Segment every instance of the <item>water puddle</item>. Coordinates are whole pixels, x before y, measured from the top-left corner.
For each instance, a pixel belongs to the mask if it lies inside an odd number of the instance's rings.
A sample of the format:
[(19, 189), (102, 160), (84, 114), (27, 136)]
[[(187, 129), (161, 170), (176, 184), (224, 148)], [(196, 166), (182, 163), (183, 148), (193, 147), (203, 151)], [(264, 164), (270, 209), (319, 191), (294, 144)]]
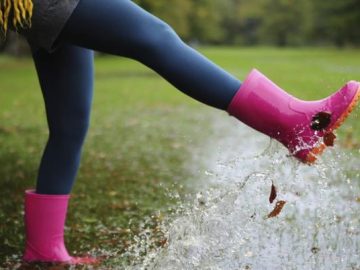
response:
[[(196, 183), (197, 194), (182, 204), (176, 217), (167, 222), (160, 228), (166, 237), (161, 247), (149, 251), (148, 247), (152, 245), (150, 231), (139, 237), (136, 245), (129, 248), (123, 257), (136, 258), (128, 269), (262, 269), (360, 269), (360, 179), (359, 160), (336, 148), (325, 153), (316, 166), (303, 165), (288, 157), (285, 149), (277, 143), (233, 121), (224, 122), (222, 117), (213, 124), (216, 128), (209, 144), (201, 153), (196, 153), (194, 161), (206, 158), (205, 170), (201, 171), (202, 180)], [(268, 218), (278, 201), (285, 202), (283, 208), (276, 217)], [(269, 199), (272, 183), (276, 188), (276, 197), (271, 204)]]

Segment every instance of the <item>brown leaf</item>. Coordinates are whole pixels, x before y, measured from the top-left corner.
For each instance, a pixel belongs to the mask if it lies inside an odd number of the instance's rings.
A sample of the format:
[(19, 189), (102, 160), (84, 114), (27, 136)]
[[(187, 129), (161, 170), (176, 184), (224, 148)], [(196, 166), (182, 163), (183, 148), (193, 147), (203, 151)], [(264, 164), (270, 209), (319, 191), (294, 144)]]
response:
[(325, 145), (328, 146), (334, 146), (334, 142), (336, 138), (336, 135), (335, 134), (331, 132), (332, 133), (328, 133), (324, 135), (323, 140)]
[(274, 210), (268, 215), (268, 218), (270, 218), (278, 216), (281, 212), (283, 208), (286, 203), (286, 201), (278, 201), (275, 206)]
[(272, 183), (270, 196), (269, 198), (269, 202), (272, 203), (273, 203), (274, 199), (275, 200), (277, 196), (277, 190), (273, 183)]
[(316, 254), (321, 250), (317, 247), (313, 247), (312, 246), (311, 251), (313, 254)]
[(158, 242), (158, 245), (161, 247), (165, 247), (167, 244), (167, 238), (162, 238), (164, 239), (160, 239)]

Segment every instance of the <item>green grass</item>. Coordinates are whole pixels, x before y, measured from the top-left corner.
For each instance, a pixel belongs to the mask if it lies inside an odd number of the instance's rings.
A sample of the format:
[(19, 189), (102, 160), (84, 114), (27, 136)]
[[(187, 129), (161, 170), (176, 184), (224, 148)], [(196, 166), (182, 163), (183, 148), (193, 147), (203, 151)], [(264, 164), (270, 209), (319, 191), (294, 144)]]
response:
[[(191, 148), (200, 147), (201, 140), (209, 126), (212, 109), (201, 105), (175, 90), (166, 82), (153, 72), (133, 61), (111, 57), (98, 57), (96, 61), (96, 84), (91, 126), (84, 150), (82, 163), (70, 206), (66, 234), (67, 243), (71, 251), (80, 253), (99, 248), (109, 251), (122, 251), (139, 232), (138, 225), (147, 217), (152, 216), (149, 226), (156, 227), (162, 215), (170, 214), (168, 208), (175, 205), (176, 199), (168, 197), (169, 190), (183, 194), (190, 191), (185, 187), (194, 180), (192, 172), (186, 168), (186, 161), (191, 155)], [(22, 200), (24, 189), (33, 186), (41, 153), (47, 137), (47, 131), (42, 100), (34, 68), (30, 59), (16, 59), (0, 56), (0, 183), (1, 192), (0, 203), (0, 268), (13, 255), (20, 255), (23, 249)], [(255, 66), (285, 89), (300, 98), (315, 99), (325, 97), (351, 79), (360, 80), (360, 50), (310, 49), (289, 49), (283, 50), (264, 48), (250, 49), (228, 48), (201, 48), (203, 53), (241, 79)], [(359, 109), (346, 122), (341, 134), (343, 144), (358, 151), (360, 139)], [(118, 258), (110, 256), (105, 265), (114, 265), (119, 262)], [(13, 259), (9, 264), (14, 268)]]

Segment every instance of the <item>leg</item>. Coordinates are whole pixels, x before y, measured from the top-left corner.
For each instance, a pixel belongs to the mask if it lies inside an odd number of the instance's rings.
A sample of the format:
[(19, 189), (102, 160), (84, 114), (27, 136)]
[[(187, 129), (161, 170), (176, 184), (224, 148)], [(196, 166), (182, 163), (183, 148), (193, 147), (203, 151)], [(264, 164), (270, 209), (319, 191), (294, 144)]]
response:
[(36, 189), (37, 193), (44, 194), (66, 194), (70, 193), (79, 165), (82, 145), (88, 128), (90, 111), (93, 92), (93, 51), (70, 45), (64, 45), (54, 53), (50, 54), (42, 50), (33, 51), (33, 57), (44, 98), (49, 129), (49, 138), (41, 162)]
[[(241, 82), (184, 44), (172, 29), (166, 24), (128, 0), (81, 0), (65, 27), (60, 38), (68, 42), (85, 47), (132, 58), (137, 60), (152, 68), (176, 87), (192, 97), (209, 105), (225, 110), (246, 124), (276, 139), (282, 143), (301, 161), (311, 163), (316, 160), (316, 155), (322, 152), (326, 144), (331, 145), (332, 131), (339, 126), (354, 107), (360, 96), (360, 87), (358, 82), (351, 82), (343, 87), (337, 94), (330, 97), (324, 102), (310, 102), (305, 105), (283, 91), (261, 74), (256, 71), (251, 72), (239, 90)], [(318, 112), (327, 112), (329, 116), (321, 130), (313, 130), (312, 125), (317, 122)], [(320, 142), (324, 137), (325, 143)]]
[(136, 59), (154, 70), (183, 92), (204, 103), (225, 110), (240, 86), (241, 82), (185, 44), (167, 24), (142, 9), (131, 1), (125, 0), (82, 0), (72, 15), (59, 38), (70, 43), (104, 52)]
[(79, 164), (81, 150), (88, 126), (93, 88), (93, 51), (70, 45), (64, 45), (51, 55), (43, 50), (33, 50), (33, 57), (35, 64), (44, 98), (50, 134), (49, 139), (40, 166), (36, 192), (29, 190), (25, 192), (25, 214), (26, 244), (23, 260), (29, 262), (64, 262), (68, 264), (93, 264), (97, 262), (96, 258), (86, 257), (73, 257), (69, 255), (64, 242), (64, 230), (70, 191), (74, 181)]

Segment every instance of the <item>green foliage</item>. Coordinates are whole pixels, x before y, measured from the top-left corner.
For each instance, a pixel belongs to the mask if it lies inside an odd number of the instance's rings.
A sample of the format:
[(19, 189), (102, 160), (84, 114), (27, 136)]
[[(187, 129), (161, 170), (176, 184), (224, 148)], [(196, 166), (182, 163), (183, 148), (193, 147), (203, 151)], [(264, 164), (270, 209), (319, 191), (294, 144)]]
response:
[(168, 22), (186, 41), (195, 40), (203, 43), (242, 44), (248, 45), (261, 44), (271, 44), (279, 46), (315, 44), (334, 44), (339, 46), (360, 44), (360, 31), (358, 25), (360, 21), (360, 0), (331, 0), (327, 1), (317, 0), (260, 0), (256, 1), (248, 0), (173, 0), (169, 1), (161, 0), (154, 1), (148, 0), (137, 0), (139, 4)]
[(359, 26), (360, 18), (360, 1), (356, 0), (344, 0), (340, 1), (334, 0), (329, 0), (327, 1), (315, 1), (314, 4), (315, 15), (314, 22), (314, 35), (321, 39), (330, 41), (341, 47), (347, 44), (360, 45), (360, 30)]
[(223, 9), (223, 0), (215, 0), (211, 1), (205, 0), (198, 0), (193, 2), (193, 8), (191, 16), (192, 28), (192, 35), (193, 39), (199, 40), (203, 42), (220, 43), (224, 39), (225, 35), (225, 31), (221, 26), (223, 15), (222, 13)]
[(270, 0), (265, 2), (264, 9), (270, 16), (263, 16), (261, 28), (261, 36), (265, 41), (269, 41), (279, 46), (284, 46), (288, 45), (292, 43), (296, 43), (302, 32), (303, 22), (303, 15), (302, 11), (304, 10), (303, 5), (304, 1), (282, 0)]
[[(148, 11), (159, 17), (173, 27), (180, 37), (187, 42), (204, 44), (255, 45), (295, 46), (312, 45), (334, 45), (338, 47), (351, 46), (360, 46), (360, 0), (264, 0), (140, 0), (133, 0)], [(0, 39), (0, 51), (15, 55), (28, 54), (29, 50), (24, 45), (23, 39), (16, 38), (9, 34), (6, 43)]]
[(190, 39), (191, 28), (190, 17), (192, 10), (192, 0), (173, 0), (169, 1), (163, 0), (152, 1), (144, 0), (135, 1), (148, 11), (154, 14), (171, 25), (175, 29), (177, 33), (185, 39)]

